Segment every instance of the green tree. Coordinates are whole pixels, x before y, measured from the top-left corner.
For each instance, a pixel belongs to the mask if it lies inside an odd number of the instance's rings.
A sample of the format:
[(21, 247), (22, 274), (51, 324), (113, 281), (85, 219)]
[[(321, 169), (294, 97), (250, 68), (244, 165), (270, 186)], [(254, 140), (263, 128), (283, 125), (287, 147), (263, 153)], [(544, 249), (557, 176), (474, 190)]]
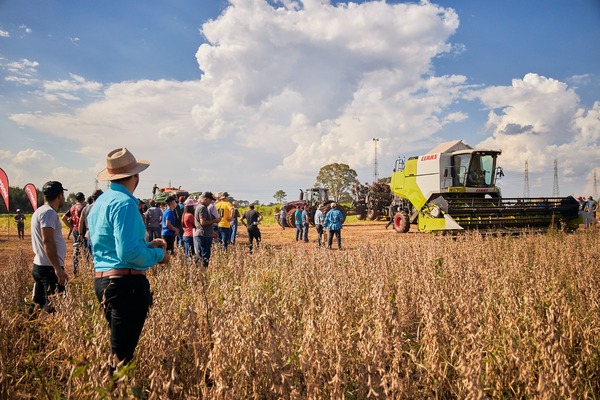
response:
[(280, 189), (276, 191), (273, 197), (274, 197), (277, 203), (282, 203), (286, 200), (285, 199), (287, 196), (286, 192)]
[(334, 163), (323, 166), (320, 170), (316, 180), (316, 186), (322, 186), (328, 188), (330, 197), (335, 201), (338, 202), (350, 196), (349, 192), (352, 186), (357, 182), (357, 173), (346, 164), (338, 163)]

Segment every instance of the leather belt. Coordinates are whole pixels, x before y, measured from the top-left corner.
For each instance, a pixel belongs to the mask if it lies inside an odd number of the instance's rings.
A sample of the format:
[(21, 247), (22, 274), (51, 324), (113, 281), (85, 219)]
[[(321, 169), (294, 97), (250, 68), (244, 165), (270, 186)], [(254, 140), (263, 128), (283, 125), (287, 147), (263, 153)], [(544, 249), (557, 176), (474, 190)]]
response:
[(95, 278), (101, 278), (117, 276), (142, 275), (146, 275), (146, 270), (140, 270), (125, 268), (120, 268), (118, 269), (113, 269), (101, 272), (95, 272)]

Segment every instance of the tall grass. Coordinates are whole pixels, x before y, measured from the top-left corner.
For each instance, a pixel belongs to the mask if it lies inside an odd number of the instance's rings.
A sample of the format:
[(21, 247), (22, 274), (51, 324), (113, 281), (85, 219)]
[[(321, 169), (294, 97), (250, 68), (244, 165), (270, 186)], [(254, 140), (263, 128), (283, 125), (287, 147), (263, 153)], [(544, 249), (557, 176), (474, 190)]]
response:
[(56, 299), (58, 313), (28, 320), (23, 299), (31, 295), (30, 261), (17, 252), (1, 274), (4, 287), (0, 292), (0, 368), (0, 398), (99, 398), (144, 397), (152, 399), (175, 398), (447, 398), (600, 398), (600, 279), (597, 231), (585, 231), (569, 235), (559, 233), (513, 237), (485, 237), (474, 234), (452, 238), (426, 235), (391, 237), (388, 243), (364, 244), (345, 251), (310, 250), (300, 245), (278, 249), (265, 246), (250, 256), (240, 245), (225, 253), (217, 249), (205, 274), (179, 256), (168, 266), (155, 267), (149, 277), (156, 296), (136, 352), (136, 364), (120, 369), (116, 389), (107, 377), (109, 344), (108, 331), (92, 289), (91, 265), (87, 265), (87, 275), (70, 282), (67, 295)]

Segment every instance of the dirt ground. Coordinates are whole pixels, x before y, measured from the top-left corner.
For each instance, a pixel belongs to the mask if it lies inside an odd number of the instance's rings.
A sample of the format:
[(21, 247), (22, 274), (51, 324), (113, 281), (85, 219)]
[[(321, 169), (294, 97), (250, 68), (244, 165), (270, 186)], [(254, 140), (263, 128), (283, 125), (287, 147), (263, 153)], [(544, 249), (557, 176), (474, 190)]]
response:
[[(361, 242), (367, 239), (372, 243), (385, 240), (396, 240), (403, 235), (398, 234), (390, 227), (387, 231), (385, 227), (388, 221), (360, 221), (360, 222), (344, 224), (342, 231), (342, 246), (347, 249), (355, 248)], [(301, 246), (317, 246), (317, 234), (315, 228), (311, 226), (309, 232), (309, 243), (295, 242), (295, 228), (287, 228), (283, 230), (278, 226), (260, 226), (263, 243), (278, 246), (290, 245)], [(0, 232), (0, 264), (0, 268), (6, 268), (8, 257), (18, 249), (22, 249), (33, 262), (33, 254), (30, 236), (26, 230), (25, 240), (19, 240), (16, 230), (7, 232)], [(66, 271), (72, 272), (72, 263), (71, 259), (73, 248), (73, 241), (71, 237), (67, 242)], [(240, 226), (238, 230), (237, 243), (241, 245), (247, 243), (247, 234), (245, 226)], [(63, 236), (67, 238), (67, 230), (63, 228)], [(411, 231), (409, 237), (419, 233)], [(334, 239), (334, 250), (337, 245)]]

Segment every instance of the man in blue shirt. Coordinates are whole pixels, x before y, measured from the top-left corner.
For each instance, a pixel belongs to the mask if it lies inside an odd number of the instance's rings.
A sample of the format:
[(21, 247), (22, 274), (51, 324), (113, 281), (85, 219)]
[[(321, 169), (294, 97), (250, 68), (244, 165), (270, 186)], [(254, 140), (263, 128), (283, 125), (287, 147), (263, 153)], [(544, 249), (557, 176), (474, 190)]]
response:
[(149, 162), (139, 161), (125, 148), (119, 148), (108, 153), (106, 161), (108, 166), (97, 175), (97, 179), (111, 181), (109, 190), (99, 197), (87, 218), (93, 250), (95, 273), (94, 287), (96, 295), (102, 306), (111, 331), (111, 346), (114, 364), (110, 367), (113, 371), (117, 362), (121, 361), (130, 362), (139, 339), (151, 300), (150, 286), (146, 276), (146, 270), (158, 263), (167, 263), (170, 255), (166, 250), (166, 243), (161, 239), (155, 239), (149, 243), (145, 241), (145, 226), (138, 210), (138, 200), (132, 195), (140, 180), (139, 173), (149, 167)]
[(168, 208), (163, 212), (162, 227), (162, 237), (166, 243), (166, 250), (172, 255), (174, 252), (175, 239), (179, 234), (180, 229), (177, 227), (176, 222), (175, 209), (177, 205), (175, 197), (170, 196), (164, 201)]
[(344, 219), (342, 212), (337, 208), (337, 204), (334, 202), (330, 205), (331, 209), (327, 213), (325, 217), (324, 224), (325, 229), (329, 230), (328, 241), (328, 248), (331, 249), (332, 248), (333, 236), (335, 235), (337, 239), (338, 249), (341, 249), (341, 231)]

